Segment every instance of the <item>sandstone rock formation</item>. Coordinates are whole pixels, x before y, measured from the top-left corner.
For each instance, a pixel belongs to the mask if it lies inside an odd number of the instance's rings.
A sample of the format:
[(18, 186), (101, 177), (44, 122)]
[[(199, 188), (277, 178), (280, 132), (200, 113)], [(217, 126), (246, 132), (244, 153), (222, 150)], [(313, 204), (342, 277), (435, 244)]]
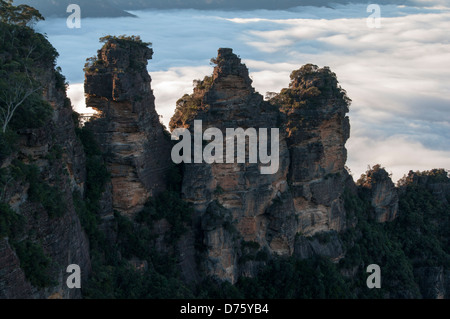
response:
[[(295, 230), (295, 220), (293, 215), (288, 212), (284, 215), (281, 208), (277, 210), (274, 206), (288, 189), (286, 179), (289, 162), (288, 150), (283, 134), (280, 139), (280, 163), (278, 173), (271, 175), (260, 175), (260, 164), (251, 164), (248, 160), (248, 151), (246, 164), (217, 164), (185, 164), (182, 192), (185, 200), (194, 204), (198, 216), (195, 222), (204, 232), (204, 243), (208, 248), (209, 268), (213, 274), (233, 282), (237, 280), (239, 273), (238, 261), (240, 252), (239, 245), (240, 240), (255, 242), (262, 246), (269, 246), (274, 252), (285, 255), (292, 253)], [(274, 128), (279, 125), (280, 115), (277, 109), (268, 103), (252, 88), (247, 69), (230, 49), (220, 49), (216, 60), (217, 64), (213, 75), (200, 82), (192, 95), (183, 97), (178, 103), (178, 109), (171, 122), (171, 127), (187, 127), (193, 132), (193, 120), (203, 120), (203, 130), (212, 127), (219, 128), (223, 133), (228, 128), (256, 128)], [(224, 141), (224, 151), (226, 146)]]
[(271, 175), (261, 175), (257, 164), (218, 163), (185, 164), (182, 191), (184, 199), (194, 204), (197, 213), (194, 225), (202, 232), (207, 252), (207, 270), (211, 274), (235, 283), (240, 274), (251, 275), (255, 260), (242, 262), (246, 254), (243, 244), (252, 243), (261, 252), (288, 256), (293, 254), (296, 247), (295, 242), (297, 233), (308, 236), (321, 232), (333, 230), (342, 231), (345, 227), (345, 213), (341, 196), (345, 185), (353, 182), (344, 168), (346, 157), (345, 143), (349, 136), (348, 103), (345, 93), (338, 86), (334, 75), (327, 69), (319, 69), (314, 66), (307, 66), (293, 73), (290, 88), (284, 90), (269, 102), (253, 89), (248, 71), (231, 49), (219, 49), (217, 58), (212, 60), (217, 64), (211, 77), (205, 77), (203, 81), (198, 81), (193, 94), (184, 96), (178, 101), (176, 111), (169, 126), (172, 130), (179, 127), (188, 128), (193, 135), (194, 120), (202, 120), (204, 129), (215, 127), (225, 132), (226, 128), (280, 128), (280, 164), (278, 172)]
[(393, 221), (396, 217), (398, 212), (398, 199), (399, 201), (397, 190), (388, 173), (378, 165), (375, 165), (372, 169), (367, 171), (365, 175), (358, 181), (359, 186), (368, 194), (372, 206), (375, 212), (375, 219), (379, 222)]
[(309, 237), (299, 236), (295, 243), (295, 256), (301, 259), (307, 259), (316, 256), (321, 256), (326, 257), (334, 262), (338, 261), (345, 256), (345, 251), (336, 231), (331, 231), (329, 232), (323, 232), (318, 234), (318, 236)]
[(107, 166), (111, 176), (112, 208), (126, 215), (131, 216), (141, 210), (148, 197), (155, 195), (165, 189), (168, 181), (167, 173), (171, 165), (170, 156), (171, 143), (155, 110), (154, 97), (150, 84), (151, 80), (146, 68), (148, 59), (152, 58), (153, 51), (138, 38), (122, 39), (112, 37), (106, 41), (105, 45), (98, 52), (98, 56), (87, 66), (85, 83), (86, 105), (95, 109), (98, 113), (95, 118), (88, 122), (86, 126), (93, 131), (97, 140), (106, 156)]
[(346, 183), (352, 183), (345, 168), (347, 154), (345, 143), (349, 137), (350, 127), (347, 113), (350, 100), (346, 96), (345, 91), (340, 88), (335, 75), (327, 67), (319, 68), (314, 65), (308, 64), (292, 73), (289, 88), (283, 90), (276, 96), (271, 99), (271, 103), (280, 106), (280, 110), (286, 115), (285, 125), (291, 160), (288, 179), (290, 185), (296, 211), (299, 217), (299, 230), (305, 235), (312, 235), (319, 231), (335, 230), (340, 231), (345, 228), (345, 213), (341, 196)]

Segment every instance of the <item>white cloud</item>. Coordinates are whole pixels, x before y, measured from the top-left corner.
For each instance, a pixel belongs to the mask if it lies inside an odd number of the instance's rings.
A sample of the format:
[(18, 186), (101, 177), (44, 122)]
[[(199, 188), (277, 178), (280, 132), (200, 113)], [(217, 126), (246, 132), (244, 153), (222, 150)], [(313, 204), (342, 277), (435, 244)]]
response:
[(185, 94), (191, 94), (193, 89), (193, 79), (203, 79), (204, 76), (212, 74), (212, 67), (208, 66), (201, 66), (199, 67), (185, 67), (171, 68), (167, 71), (159, 71), (151, 73), (152, 81), (152, 88), (154, 92), (157, 109), (158, 114), (162, 115), (162, 122), (168, 127), (169, 122), (174, 112), (176, 101)]
[(355, 181), (366, 171), (369, 165), (381, 164), (392, 176), (393, 181), (396, 182), (411, 170), (416, 171), (420, 171), (429, 170), (433, 168), (449, 168), (450, 151), (437, 151), (426, 148), (421, 143), (412, 141), (400, 136), (393, 136), (383, 140), (379, 140), (365, 137), (357, 137), (350, 139), (347, 144), (348, 152), (353, 156), (349, 156), (347, 163), (351, 170)]
[(77, 84), (72, 84), (68, 87), (67, 94), (68, 98), (71, 100), (73, 109), (77, 112), (80, 113), (95, 113), (95, 110), (91, 108), (86, 106), (84, 95), (84, 87), (83, 83), (75, 83)]

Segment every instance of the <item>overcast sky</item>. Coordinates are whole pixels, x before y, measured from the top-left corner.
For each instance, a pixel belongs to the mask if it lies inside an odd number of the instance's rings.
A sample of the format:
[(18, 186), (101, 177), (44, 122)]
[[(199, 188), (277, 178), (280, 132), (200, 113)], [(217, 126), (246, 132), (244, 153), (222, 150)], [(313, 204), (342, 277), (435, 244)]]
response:
[(290, 72), (307, 63), (330, 67), (353, 102), (350, 108), (351, 137), (347, 143), (348, 153), (348, 164), (356, 180), (370, 166), (379, 163), (392, 173), (395, 182), (410, 170), (426, 170), (434, 168), (450, 168), (450, 55), (449, 33), (450, 29), (450, 8), (444, 6), (446, 1), (423, 1), (428, 7), (381, 5), (381, 28), (369, 28), (367, 24), (367, 4), (335, 5), (331, 8), (301, 7), (287, 11), (268, 11), (264, 10), (231, 12), (186, 10), (132, 11), (139, 18), (82, 18), (80, 29), (67, 29), (65, 19), (48, 19), (37, 26), (38, 31), (46, 33), (60, 54), (58, 62), (70, 83), (69, 95), (76, 109), (83, 112), (84, 103), (83, 88), (84, 75), (82, 70), (86, 58), (95, 55), (101, 45), (97, 38), (109, 34), (140, 35), (143, 40), (153, 43), (154, 55), (148, 67), (152, 80), (158, 114), (163, 115), (163, 122), (167, 125), (175, 107), (175, 101), (184, 94), (192, 92), (192, 81), (213, 72), (208, 60), (216, 55), (218, 47), (231, 47), (243, 60), (249, 69), (255, 87), (263, 96), (268, 91), (278, 91), (288, 85)]

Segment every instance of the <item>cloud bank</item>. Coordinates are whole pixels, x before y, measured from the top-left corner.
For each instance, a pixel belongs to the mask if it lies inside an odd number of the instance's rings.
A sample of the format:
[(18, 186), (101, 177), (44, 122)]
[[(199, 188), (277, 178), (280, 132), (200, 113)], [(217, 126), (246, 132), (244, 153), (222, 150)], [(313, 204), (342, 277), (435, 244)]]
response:
[(76, 109), (83, 110), (83, 69), (85, 58), (94, 55), (99, 47), (98, 38), (107, 34), (135, 34), (152, 43), (155, 53), (149, 65), (158, 113), (163, 116), (163, 122), (167, 125), (173, 113), (176, 100), (184, 94), (192, 92), (192, 80), (211, 74), (210, 58), (215, 56), (219, 47), (230, 47), (241, 56), (248, 67), (256, 89), (263, 95), (268, 91), (278, 91), (289, 84), (289, 73), (306, 63), (330, 66), (353, 102), (350, 108), (351, 136), (348, 142), (348, 164), (356, 179), (370, 165), (379, 163), (392, 173), (395, 181), (412, 169), (450, 168), (450, 93), (450, 45), (448, 35), (450, 27), (450, 9), (445, 7), (445, 2), (423, 0), (421, 4), (431, 8), (389, 5), (381, 6), (381, 29), (367, 28), (367, 5), (336, 5), (332, 8), (299, 7), (288, 11), (268, 11), (264, 10), (231, 12), (186, 10), (132, 11), (138, 18), (95, 19), (91, 18), (82, 19), (82, 29), (66, 29), (64, 19), (51, 19), (38, 25), (38, 30), (46, 33), (60, 54), (59, 62), (71, 85), (69, 94)]

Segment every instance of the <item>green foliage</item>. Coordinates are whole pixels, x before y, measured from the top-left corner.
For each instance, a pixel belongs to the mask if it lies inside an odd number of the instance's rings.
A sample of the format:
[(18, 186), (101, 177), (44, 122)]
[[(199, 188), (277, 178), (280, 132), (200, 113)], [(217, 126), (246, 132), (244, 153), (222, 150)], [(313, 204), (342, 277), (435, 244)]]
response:
[(22, 105), (16, 112), (10, 123), (11, 130), (16, 130), (24, 128), (39, 128), (43, 126), (47, 123), (51, 116), (53, 112), (52, 108), (48, 102), (42, 99), (42, 95), (35, 93), (29, 97), (27, 103)]
[(247, 249), (254, 250), (258, 250), (260, 248), (260, 244), (256, 242), (252, 241), (242, 241), (241, 244), (241, 248), (244, 249), (249, 248)]
[(53, 108), (42, 98), (42, 90), (45, 85), (40, 78), (54, 67), (56, 58), (58, 55), (56, 51), (46, 38), (25, 25), (32, 21), (36, 15), (32, 8), (25, 6), (12, 7), (2, 0), (1, 6), (7, 9), (2, 10), (0, 26), (0, 123), (4, 133), (9, 126), (13, 131), (23, 128), (34, 128), (41, 127), (49, 120)]
[(100, 209), (100, 200), (110, 176), (105, 165), (100, 148), (96, 141), (92, 132), (85, 127), (81, 128), (76, 127), (76, 133), (83, 145), (86, 156), (86, 171), (87, 175), (86, 184), (86, 198), (82, 199), (80, 192), (74, 192), (73, 195), (74, 204), (82, 225), (90, 240), (91, 247), (91, 251), (110, 249), (105, 243), (106, 240), (104, 235), (98, 228), (100, 221), (99, 213)]
[(242, 291), (237, 287), (233, 285), (227, 281), (222, 281), (218, 279), (207, 277), (196, 287), (195, 292), (195, 296), (202, 299), (208, 299), (206, 298), (215, 299), (244, 299), (245, 297)]
[(98, 227), (100, 222), (100, 218), (96, 211), (91, 208), (98, 206), (98, 202), (88, 204), (88, 201), (83, 199), (81, 195), (78, 191), (74, 191), (72, 195), (75, 209), (80, 219), (80, 222), (82, 226), (89, 238), (91, 251), (97, 249), (101, 245), (103, 240), (105, 240), (103, 233), (99, 232)]
[(110, 176), (102, 157), (102, 153), (99, 146), (94, 137), (93, 132), (85, 127), (81, 128), (76, 128), (76, 132), (83, 145), (86, 156), (87, 184), (86, 190), (87, 196), (86, 200), (89, 211), (98, 211), (100, 207), (98, 203), (105, 188), (106, 182), (109, 180)]
[(280, 110), (286, 113), (295, 112), (296, 109), (307, 108), (316, 108), (327, 104), (326, 100), (333, 100), (333, 103), (348, 106), (351, 101), (347, 96), (345, 91), (339, 85), (335, 74), (327, 67), (320, 68), (312, 64), (306, 64), (299, 69), (292, 72), (290, 76), (291, 80), (288, 89), (282, 89), (280, 93), (272, 96), (269, 102), (274, 105), (278, 106)]
[[(99, 229), (100, 221), (99, 213), (100, 209), (99, 201), (107, 183), (110, 178), (105, 165), (101, 151), (94, 138), (93, 133), (85, 128), (77, 129), (77, 134), (82, 142), (86, 153), (87, 172), (86, 199), (82, 198), (78, 192), (74, 192), (73, 197), (76, 211), (89, 238), (92, 268), (92, 272), (88, 282), (83, 288), (83, 294), (85, 298), (133, 298), (193, 298), (192, 293), (179, 278), (177, 262), (172, 256), (159, 253), (154, 250), (154, 238), (151, 233), (152, 221), (166, 218), (172, 226), (169, 239), (173, 242), (185, 231), (184, 223), (188, 221), (191, 208), (181, 201), (179, 194), (175, 188), (155, 199), (150, 199), (142, 213), (133, 221), (115, 211), (114, 218), (116, 226), (117, 241), (113, 243), (106, 238), (104, 232)], [(136, 270), (127, 260), (136, 257), (148, 263), (148, 268), (145, 272)], [(170, 173), (175, 177), (180, 178), (180, 166), (174, 166)]]
[(20, 266), (24, 272), (26, 277), (30, 282), (34, 286), (43, 288), (54, 285), (55, 283), (51, 278), (49, 274), (49, 268), (51, 264), (51, 259), (45, 255), (41, 245), (34, 243), (29, 240), (26, 240), (21, 242), (15, 243), (13, 244), (20, 261)]
[(420, 176), (427, 176), (428, 178), (428, 183), (450, 183), (449, 172), (444, 169), (433, 169), (429, 171), (419, 172), (415, 172)]
[[(128, 298), (132, 299), (153, 298), (193, 298), (190, 289), (181, 281), (176, 259), (169, 255), (159, 253), (152, 248), (154, 238), (151, 234), (151, 229), (147, 224), (134, 222), (116, 212), (114, 216), (117, 224), (117, 242), (114, 246), (106, 240), (98, 228), (94, 228), (97, 234), (88, 233), (90, 238), (95, 238), (96, 245), (91, 247), (92, 273), (87, 286), (83, 288), (83, 293), (86, 298), (116, 298), (123, 299)], [(136, 270), (127, 260), (136, 257), (148, 263), (148, 269), (143, 271)]]
[(219, 184), (214, 191), (215, 196), (216, 195), (220, 195), (224, 193), (224, 190)]
[(375, 184), (381, 181), (389, 179), (392, 176), (386, 172), (385, 168), (380, 165), (381, 164), (377, 164), (365, 171), (365, 174), (362, 174), (356, 183), (359, 186), (361, 186), (365, 188), (371, 188), (373, 183), (374, 184)]
[(12, 154), (16, 147), (17, 135), (15, 132), (8, 129), (4, 133), (0, 131), (0, 164), (4, 160), (10, 155)]
[[(421, 297), (413, 270), (418, 267), (427, 266), (449, 266), (449, 224), (448, 206), (431, 194), (429, 190), (422, 186), (412, 184), (406, 186), (400, 194), (398, 217), (392, 222), (380, 224), (375, 222), (370, 216), (370, 203), (364, 197), (364, 192), (361, 193), (362, 197), (344, 193), (345, 207), (351, 218), (355, 217), (357, 221), (356, 227), (348, 230), (341, 236), (347, 251), (345, 258), (340, 261), (340, 268), (345, 269), (358, 268), (358, 272), (352, 283), (352, 289), (364, 287), (366, 278), (365, 267), (373, 263), (380, 265), (382, 269), (382, 288), (370, 290), (360, 289), (359, 297), (380, 298), (388, 296), (392, 298)], [(370, 173), (365, 175), (360, 184), (375, 183), (380, 178), (385, 178), (387, 173), (380, 167), (375, 167)]]
[(330, 243), (332, 239), (333, 233), (331, 232), (318, 232), (312, 237), (319, 241), (319, 243), (324, 245)]
[(66, 202), (63, 195), (58, 186), (51, 186), (41, 178), (39, 170), (36, 166), (31, 165), (27, 167), (27, 180), (30, 185), (28, 191), (29, 200), (35, 202), (41, 203), (46, 210), (50, 218), (60, 217), (63, 216), (67, 209)]
[(194, 80), (193, 83), (196, 91), (197, 90), (209, 90), (213, 83), (213, 77), (211, 76), (205, 76), (203, 80)]
[[(202, 99), (200, 96), (192, 95), (185, 94), (183, 97), (178, 100), (176, 104), (177, 106), (175, 111), (174, 118), (179, 116), (179, 120), (183, 123), (185, 123), (194, 118), (202, 104)], [(171, 129), (175, 129), (172, 126)]]
[(229, 233), (233, 235), (235, 235), (239, 234), (239, 233), (235, 225), (235, 221), (232, 221), (228, 219), (225, 219), (222, 225), (223, 228)]
[(9, 167), (9, 174), (15, 181), (22, 180), (29, 183), (28, 194), (28, 199), (33, 202), (40, 203), (46, 210), (50, 218), (60, 217), (63, 216), (67, 209), (66, 202), (62, 193), (58, 186), (51, 186), (42, 177), (38, 167), (34, 165), (28, 165), (18, 160), (14, 160)]
[(260, 247), (259, 243), (252, 241), (248, 241), (242, 240), (241, 243), (241, 252), (242, 254), (239, 260), (239, 263), (242, 264), (246, 262), (251, 260), (255, 260), (264, 261), (268, 259), (268, 256), (265, 256), (265, 250), (263, 250), (259, 251)]
[(154, 238), (150, 231), (149, 227), (138, 223), (134, 223), (126, 217), (122, 216), (121, 214), (116, 212), (114, 215), (117, 223), (117, 231), (119, 240), (118, 242), (122, 256), (128, 259), (135, 257), (145, 259), (150, 253), (151, 242)]
[[(123, 35), (117, 36), (107, 35), (99, 39), (101, 43), (104, 43), (103, 49), (108, 43), (112, 43), (117, 45), (122, 48), (129, 49), (132, 54), (135, 50), (144, 49), (149, 49), (147, 48), (153, 44), (149, 42), (143, 42), (139, 36), (130, 35), (132, 36)], [(86, 59), (84, 70), (85, 72), (94, 73), (100, 73), (105, 72), (104, 62), (99, 56), (95, 56), (90, 58)], [(130, 63), (128, 69), (129, 72), (143, 70), (146, 66), (146, 64), (137, 60), (135, 57), (130, 56)], [(124, 71), (116, 68), (116, 72), (122, 72)], [(141, 99), (141, 97), (136, 97), (137, 101)]]
[(56, 82), (55, 85), (56, 89), (60, 90), (65, 92), (68, 86), (68, 82), (67, 82), (65, 77), (62, 73), (62, 71), (60, 67), (57, 67), (55, 70), (55, 78)]
[(41, 20), (45, 20), (38, 10), (34, 8), (24, 4), (16, 6), (13, 5), (13, 0), (0, 0), (0, 21), (3, 23), (16, 25), (21, 26), (33, 25), (34, 24)]
[(399, 204), (400, 213), (397, 219), (389, 225), (387, 229), (393, 238), (400, 242), (402, 249), (411, 261), (412, 265), (416, 268), (422, 266), (441, 266), (450, 267), (450, 247), (449, 243), (450, 207), (437, 199), (428, 189), (421, 185), (408, 185), (402, 195), (401, 193)]
[(154, 221), (164, 219), (172, 226), (167, 238), (170, 243), (174, 244), (186, 230), (186, 224), (190, 222), (193, 211), (192, 206), (181, 199), (179, 193), (171, 191), (166, 191), (155, 197), (151, 197), (145, 205), (144, 209), (138, 214), (136, 221), (152, 226)]
[(47, 155), (46, 154), (46, 159), (52, 162), (58, 161), (62, 159), (63, 152), (64, 152), (62, 147), (58, 144), (55, 144), (49, 151)]
[(190, 95), (186, 94), (182, 97), (176, 102), (176, 108), (175, 113), (172, 118), (170, 122), (169, 127), (171, 130), (175, 129), (179, 125), (183, 125), (194, 118), (200, 108), (203, 107), (203, 98), (204, 92), (209, 90), (213, 84), (213, 76), (205, 76), (203, 80), (193, 80), (194, 88), (194, 93)]
[(410, 171), (408, 175), (403, 176), (398, 182), (398, 186), (405, 187), (413, 183), (414, 183), (414, 179), (418, 180), (422, 180), (422, 184), (450, 183), (449, 172), (444, 169), (431, 169), (433, 170), (423, 172), (417, 171), (416, 172)]
[(82, 143), (87, 157), (91, 157), (98, 156), (102, 155), (100, 148), (98, 144), (95, 140), (95, 139), (94, 135), (92, 131), (85, 127), (81, 128), (76, 128), (76, 133)]
[(23, 230), (25, 221), (23, 216), (17, 214), (12, 210), (8, 204), (4, 203), (0, 203), (0, 237), (9, 237), (13, 239), (17, 237)]
[(142, 47), (146, 48), (152, 45), (152, 43), (150, 42), (143, 42), (140, 37), (140, 36), (131, 35), (131, 36), (124, 35), (116, 36), (108, 35), (103, 37), (102, 37), (98, 40), (102, 43), (106, 43), (111, 42), (116, 43), (122, 46), (130, 45), (135, 45), (139, 47)]
[(174, 164), (172, 161), (168, 174), (167, 178), (168, 180), (168, 190), (171, 191), (179, 193), (181, 192), (182, 176), (182, 165), (180, 164)]
[[(104, 239), (95, 248), (91, 249), (92, 273), (87, 286), (83, 288), (83, 293), (86, 298), (107, 298), (132, 299), (155, 298), (193, 298), (191, 292), (179, 278), (177, 262), (174, 258), (166, 254), (160, 254), (153, 249), (149, 228), (144, 224), (137, 224), (125, 217), (115, 212), (115, 218), (117, 222), (117, 245), (112, 246), (110, 242)], [(148, 262), (148, 269), (143, 271), (135, 269), (127, 260), (133, 257), (137, 257), (144, 261)]]
[(266, 249), (262, 249), (257, 252), (255, 259), (256, 261), (260, 261), (265, 262), (269, 260), (270, 256), (270, 254), (268, 250)]
[(322, 298), (351, 298), (355, 296), (348, 288), (346, 282), (340, 274), (336, 265), (325, 259), (319, 258), (314, 258), (307, 260), (298, 260), (293, 257), (289, 258), (283, 258), (279, 257), (272, 260), (263, 268), (259, 275), (253, 278), (241, 277), (235, 286), (232, 286), (228, 283), (220, 283), (209, 279), (200, 286), (201, 292), (200, 296), (204, 298), (235, 298), (258, 299), (299, 299)]
[[(415, 283), (411, 264), (407, 257), (402, 250), (400, 244), (391, 238), (385, 229), (385, 225), (377, 223), (373, 220), (368, 221), (365, 216), (359, 216), (357, 228), (348, 231), (341, 236), (347, 251), (345, 258), (340, 261), (340, 267), (344, 269), (350, 269), (354, 267), (358, 267), (358, 272), (351, 285), (353, 291), (360, 291), (358, 298), (381, 298), (388, 296), (399, 298), (404, 298), (408, 296), (420, 297), (420, 294)], [(367, 289), (366, 284), (367, 273), (365, 268), (370, 264), (378, 264), (382, 269), (382, 289)]]
[[(188, 287), (175, 277), (162, 274), (152, 267), (143, 273), (137, 271), (130, 265), (122, 261), (114, 265), (93, 265), (93, 272), (89, 285), (83, 288), (83, 293), (86, 299), (111, 299), (115, 298), (120, 299), (171, 299), (194, 298)], [(163, 261), (166, 265), (168, 261)]]

